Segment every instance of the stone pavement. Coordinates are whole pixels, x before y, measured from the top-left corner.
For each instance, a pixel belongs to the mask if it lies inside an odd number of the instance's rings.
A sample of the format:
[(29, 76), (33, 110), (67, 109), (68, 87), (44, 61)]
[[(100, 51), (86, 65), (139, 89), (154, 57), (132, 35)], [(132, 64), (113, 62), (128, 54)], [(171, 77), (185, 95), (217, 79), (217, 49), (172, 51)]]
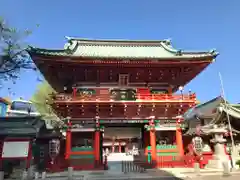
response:
[[(75, 171), (73, 176), (73, 180), (131, 180), (129, 179), (138, 180), (138, 179), (145, 180), (150, 179), (152, 180), (165, 179), (180, 180), (180, 178), (174, 177), (175, 176), (165, 171), (159, 170), (156, 172), (134, 173), (127, 173), (125, 174), (121, 172), (101, 171), (93, 171), (95, 172), (87, 171)], [(55, 174), (47, 174), (47, 176), (46, 180), (66, 180), (67, 178), (67, 173), (65, 172), (61, 173)]]
[(205, 176), (193, 177), (184, 178), (184, 180), (238, 180), (240, 177), (240, 175), (233, 175), (226, 177), (221, 176), (223, 175), (213, 175), (209, 176)]
[[(147, 170), (146, 172), (142, 173), (137, 172), (135, 173), (122, 173), (121, 170), (117, 171), (74, 171), (72, 180), (132, 180), (157, 180), (161, 179), (178, 180), (216, 180), (222, 179), (229, 180), (234, 180), (240, 177), (240, 171), (232, 172), (231, 171), (231, 176), (227, 177), (223, 177), (223, 172), (219, 170), (213, 169), (205, 169), (201, 170), (199, 174), (195, 173), (193, 168), (165, 168), (163, 169)], [(66, 170), (65, 172), (57, 173), (47, 173), (46, 176), (46, 180), (68, 180), (68, 174)], [(39, 176), (39, 180), (41, 179)]]
[[(187, 178), (187, 177), (191, 178), (198, 177), (200, 174), (200, 177), (207, 176), (212, 176), (217, 175), (215, 176), (222, 177), (223, 175), (223, 171), (219, 169), (209, 169), (211, 168), (205, 169), (201, 169), (199, 173), (195, 173), (194, 169), (192, 168), (163, 168), (159, 170), (161, 170), (165, 171), (171, 174), (176, 177), (183, 178)], [(234, 176), (240, 176), (240, 171), (238, 170), (231, 172), (230, 174)]]
[[(119, 171), (74, 171), (73, 178), (73, 180), (132, 180), (158, 180), (162, 179), (177, 180), (215, 180), (223, 179), (228, 180), (237, 180), (240, 176), (240, 171), (232, 172), (231, 171), (231, 175), (227, 177), (223, 177), (223, 172), (219, 170), (213, 169), (207, 169), (201, 170), (200, 174), (198, 174), (194, 173), (194, 169), (178, 168), (164, 168), (166, 169), (150, 170), (149, 170), (144, 173), (127, 173), (125, 174)], [(61, 173), (47, 174), (46, 180), (67, 180), (68, 175), (66, 171)]]

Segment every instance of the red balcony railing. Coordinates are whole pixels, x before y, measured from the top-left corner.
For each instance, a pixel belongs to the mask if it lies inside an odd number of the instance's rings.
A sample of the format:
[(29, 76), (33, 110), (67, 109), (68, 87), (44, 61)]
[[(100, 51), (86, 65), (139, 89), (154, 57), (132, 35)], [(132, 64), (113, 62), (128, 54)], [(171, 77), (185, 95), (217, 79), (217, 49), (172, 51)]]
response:
[(154, 94), (148, 95), (150, 94), (142, 95), (144, 94), (138, 95), (137, 101), (138, 100), (144, 100), (161, 101), (168, 101), (166, 100), (173, 101), (190, 100), (196, 100), (196, 96), (193, 92), (193, 94)]
[(189, 94), (143, 94), (137, 95), (135, 100), (117, 100), (112, 96), (109, 94), (88, 95), (78, 95), (74, 96), (71, 94), (66, 94), (62, 93), (64, 94), (59, 94), (55, 96), (55, 101), (76, 101), (95, 102), (117, 102), (122, 101), (122, 102), (126, 101), (133, 102), (131, 101), (142, 102), (163, 102), (170, 101), (175, 102), (180, 101), (178, 102), (188, 101), (192, 102), (196, 101), (196, 95), (195, 93)]

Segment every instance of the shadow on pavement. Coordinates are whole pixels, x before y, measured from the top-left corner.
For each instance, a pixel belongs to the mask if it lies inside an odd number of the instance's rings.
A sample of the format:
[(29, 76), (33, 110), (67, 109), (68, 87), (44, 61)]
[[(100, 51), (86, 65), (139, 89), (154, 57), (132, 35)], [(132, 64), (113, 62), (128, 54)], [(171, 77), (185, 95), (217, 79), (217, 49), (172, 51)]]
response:
[[(148, 170), (147, 173), (149, 176), (158, 178), (170, 179), (177, 180), (182, 180), (185, 178), (177, 177), (173, 174), (169, 172), (163, 170), (153, 169), (152, 170)], [(152, 178), (154, 179), (156, 178)]]
[[(124, 177), (128, 177), (131, 179), (165, 179), (174, 179), (179, 180), (184, 179), (180, 176), (181, 177), (176, 177), (175, 175), (170, 172), (164, 170), (154, 169), (153, 170), (151, 166), (148, 166), (148, 167), (142, 164), (137, 163), (132, 161), (110, 161), (112, 162), (108, 162), (108, 171), (104, 173), (103, 171), (102, 173), (109, 177), (113, 175), (116, 177), (122, 178)], [(97, 173), (95, 172), (94, 174), (96, 175)]]

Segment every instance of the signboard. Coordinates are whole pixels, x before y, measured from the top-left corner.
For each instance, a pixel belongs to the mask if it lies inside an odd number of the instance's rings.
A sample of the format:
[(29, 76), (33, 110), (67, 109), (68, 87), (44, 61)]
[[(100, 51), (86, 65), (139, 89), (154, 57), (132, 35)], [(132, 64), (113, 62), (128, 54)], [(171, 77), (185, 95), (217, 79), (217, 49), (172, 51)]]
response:
[(39, 171), (43, 171), (46, 167), (47, 162), (46, 161), (48, 158), (48, 144), (41, 144), (37, 143), (36, 145), (34, 142), (33, 147), (33, 151), (34, 155), (33, 153), (35, 163), (37, 164), (37, 168)]
[(141, 137), (141, 129), (139, 128), (133, 127), (135, 128), (126, 127), (122, 128), (114, 127), (106, 127), (104, 130), (104, 138), (111, 139), (113, 138), (118, 139), (122, 139), (137, 138)]
[(45, 150), (46, 152), (46, 150), (44, 145), (40, 145), (39, 150), (39, 155), (38, 159), (39, 157), (39, 162), (37, 168), (38, 166), (38, 170), (44, 170), (45, 168), (46, 160), (45, 162), (46, 156)]
[(28, 157), (29, 145), (30, 142), (28, 141), (24, 141), (18, 142), (20, 141), (8, 141), (4, 142), (2, 154), (2, 158), (21, 158)]
[(100, 123), (143, 123), (146, 121), (144, 120), (137, 119), (139, 120), (135, 119), (137, 120), (134, 119), (130, 120), (125, 119), (127, 120), (121, 119), (102, 119), (101, 118)]
[[(111, 123), (109, 124), (120, 123), (148, 123), (149, 121), (149, 119), (140, 119), (136, 118), (128, 119), (113, 119), (115, 118), (109, 119), (102, 119), (100, 118), (99, 120), (100, 124)], [(176, 126), (176, 122), (175, 117), (172, 117), (172, 119), (159, 119), (154, 121), (158, 124), (165, 125), (169, 124)], [(77, 122), (81, 124), (93, 124), (97, 121), (94, 119), (76, 119)]]
[(176, 125), (175, 127), (173, 126), (158, 126), (154, 128), (156, 129), (154, 130), (159, 131), (175, 131), (176, 129)]

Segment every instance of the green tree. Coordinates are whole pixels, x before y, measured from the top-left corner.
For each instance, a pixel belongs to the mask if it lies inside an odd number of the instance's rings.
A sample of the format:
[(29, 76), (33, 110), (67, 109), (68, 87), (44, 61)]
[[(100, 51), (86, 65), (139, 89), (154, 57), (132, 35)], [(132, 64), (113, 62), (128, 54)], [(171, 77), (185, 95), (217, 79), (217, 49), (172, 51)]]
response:
[(45, 121), (50, 124), (54, 127), (60, 126), (61, 124), (61, 122), (57, 115), (55, 113), (51, 105), (52, 105), (53, 101), (52, 99), (52, 95), (56, 93), (55, 92), (53, 88), (51, 87), (47, 81), (43, 81), (37, 88), (37, 89), (31, 99), (31, 101), (34, 105), (37, 110), (42, 116)]
[(32, 69), (36, 70), (36, 69), (31, 60), (31, 59), (26, 51), (25, 51), (27, 47), (24, 44), (24, 39), (29, 36), (32, 32), (33, 31), (27, 30), (22, 31), (15, 28), (10, 27), (4, 20), (1, 16), (0, 18), (0, 81), (4, 80), (5, 81), (12, 79), (13, 80), (17, 78), (18, 78), (20, 70), (23, 69)]

